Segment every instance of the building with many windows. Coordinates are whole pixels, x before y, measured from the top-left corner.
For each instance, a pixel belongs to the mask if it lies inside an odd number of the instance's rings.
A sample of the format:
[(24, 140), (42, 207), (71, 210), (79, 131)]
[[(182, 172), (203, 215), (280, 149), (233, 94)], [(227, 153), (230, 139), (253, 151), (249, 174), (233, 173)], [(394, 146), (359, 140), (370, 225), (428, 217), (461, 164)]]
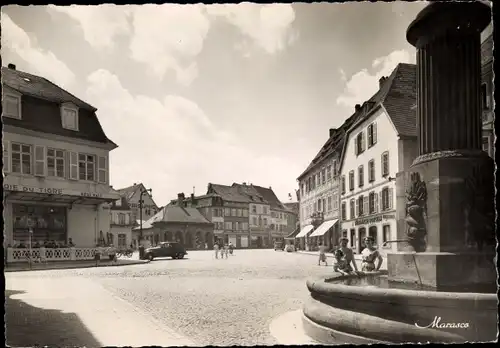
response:
[(338, 222), (339, 218), (339, 202), (340, 198), (339, 183), (339, 160), (346, 132), (349, 127), (355, 120), (355, 115), (351, 117), (338, 129), (330, 129), (328, 139), (321, 149), (303, 173), (298, 177), (299, 187), (299, 192), (300, 232), (294, 237), (298, 238), (302, 248), (312, 249), (316, 249), (320, 241), (329, 248), (337, 244), (340, 234)]
[[(35, 244), (50, 241), (58, 245), (66, 245), (70, 241), (78, 247), (94, 247), (102, 235), (110, 232), (110, 221), (109, 204), (119, 199), (119, 195), (109, 184), (109, 153), (118, 146), (107, 138), (96, 115), (97, 109), (69, 93), (45, 78), (16, 70), (15, 65), (9, 64), (8, 68), (2, 67), (2, 103), (3, 141), (4, 237), (5, 243), (11, 246), (22, 244), (26, 246), (30, 237)], [(70, 256), (60, 254), (60, 260)], [(83, 255), (72, 255), (77, 258)]]
[(128, 187), (117, 190), (123, 198), (124, 197), (131, 210), (131, 218), (135, 223), (139, 224), (139, 220), (141, 216), (140, 206), (139, 202), (141, 198), (141, 193), (142, 191), (142, 220), (145, 221), (149, 219), (156, 214), (159, 210), (159, 208), (152, 197), (152, 193), (147, 190), (143, 183), (134, 183), (133, 185)]
[[(343, 234), (348, 236), (351, 248), (358, 253), (364, 248), (363, 239), (369, 235), (374, 237), (376, 244), (380, 247), (387, 241), (396, 239), (396, 212), (395, 201), (396, 174), (408, 170), (417, 155), (417, 133), (415, 101), (416, 97), (416, 66), (409, 64), (399, 64), (390, 76), (380, 78), (380, 90), (360, 107), (363, 111), (348, 131), (341, 158), (341, 227)], [(389, 244), (383, 247), (396, 250), (396, 244)]]

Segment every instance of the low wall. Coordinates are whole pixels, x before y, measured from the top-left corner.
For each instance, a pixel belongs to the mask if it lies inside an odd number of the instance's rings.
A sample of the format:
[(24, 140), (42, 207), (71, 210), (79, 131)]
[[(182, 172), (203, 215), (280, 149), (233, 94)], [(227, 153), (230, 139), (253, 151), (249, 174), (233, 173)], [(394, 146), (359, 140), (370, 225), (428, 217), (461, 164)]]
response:
[[(483, 342), (496, 340), (498, 311), (496, 294), (436, 292), (432, 291), (407, 290), (388, 288), (379, 288), (365, 284), (360, 286), (344, 285), (351, 279), (359, 276), (339, 276), (328, 279), (312, 279), (307, 281), (307, 286), (311, 294), (311, 299), (304, 307), (304, 315), (308, 320), (304, 322), (306, 330), (313, 338), (318, 337), (319, 327), (326, 331), (322, 338), (323, 343), (338, 343), (338, 337), (354, 337), (342, 343), (354, 343), (364, 340), (375, 342), (399, 343), (418, 342)], [(387, 274), (387, 272), (376, 272), (376, 273), (361, 275), (361, 277), (379, 277)], [(331, 337), (329, 342), (325, 337)], [(355, 281), (362, 284), (362, 280)]]
[[(95, 255), (97, 248), (48, 248), (42, 247), (40, 248), (35, 248), (31, 249), (31, 260), (56, 261), (70, 261), (93, 260), (95, 259)], [(28, 263), (30, 258), (30, 250), (25, 248), (7, 248), (6, 253), (6, 259), (7, 263)], [(108, 257), (107, 253), (104, 248), (101, 252), (101, 257)]]

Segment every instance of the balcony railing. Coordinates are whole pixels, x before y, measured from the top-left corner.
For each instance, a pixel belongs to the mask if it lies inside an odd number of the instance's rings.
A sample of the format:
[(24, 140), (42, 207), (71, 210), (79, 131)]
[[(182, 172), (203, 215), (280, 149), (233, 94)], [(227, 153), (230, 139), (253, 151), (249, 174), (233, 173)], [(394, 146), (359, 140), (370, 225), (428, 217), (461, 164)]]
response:
[[(7, 263), (13, 263), (24, 262), (28, 263), (30, 259), (34, 262), (39, 261), (43, 262), (54, 261), (71, 261), (94, 260), (97, 248), (46, 248), (44, 247), (31, 249), (21, 248), (13, 248), (9, 247), (7, 250)], [(108, 256), (105, 248), (100, 248), (101, 258), (106, 258)]]

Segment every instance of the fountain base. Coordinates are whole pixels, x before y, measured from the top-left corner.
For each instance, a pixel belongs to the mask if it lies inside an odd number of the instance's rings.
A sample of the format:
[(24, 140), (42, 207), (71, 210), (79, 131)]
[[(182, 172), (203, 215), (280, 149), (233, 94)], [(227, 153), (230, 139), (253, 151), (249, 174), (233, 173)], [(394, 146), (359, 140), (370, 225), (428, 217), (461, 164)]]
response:
[(380, 280), (387, 276), (387, 272), (377, 272), (358, 276), (340, 276), (329, 279), (309, 280), (307, 284), (312, 299), (304, 306), (304, 329), (310, 337), (325, 344), (351, 343), (356, 344), (381, 342), (386, 343), (419, 343), (428, 342), (445, 343), (482, 342), (495, 341), (497, 334), (497, 322), (498, 314), (496, 293), (469, 293), (409, 290), (387, 286), (387, 282)]

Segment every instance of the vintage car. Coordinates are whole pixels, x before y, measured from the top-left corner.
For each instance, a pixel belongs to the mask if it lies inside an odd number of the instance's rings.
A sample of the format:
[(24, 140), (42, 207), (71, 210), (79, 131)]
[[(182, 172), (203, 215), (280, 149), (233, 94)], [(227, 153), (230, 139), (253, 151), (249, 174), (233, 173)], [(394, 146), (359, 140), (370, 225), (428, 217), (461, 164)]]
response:
[(275, 251), (279, 250), (283, 251), (285, 246), (283, 242), (277, 241), (278, 242), (274, 242), (274, 249)]
[(187, 253), (184, 247), (180, 243), (176, 242), (161, 242), (158, 246), (147, 248), (144, 253), (144, 259), (147, 259), (151, 261), (156, 258), (167, 257), (172, 257), (172, 259), (182, 259)]

